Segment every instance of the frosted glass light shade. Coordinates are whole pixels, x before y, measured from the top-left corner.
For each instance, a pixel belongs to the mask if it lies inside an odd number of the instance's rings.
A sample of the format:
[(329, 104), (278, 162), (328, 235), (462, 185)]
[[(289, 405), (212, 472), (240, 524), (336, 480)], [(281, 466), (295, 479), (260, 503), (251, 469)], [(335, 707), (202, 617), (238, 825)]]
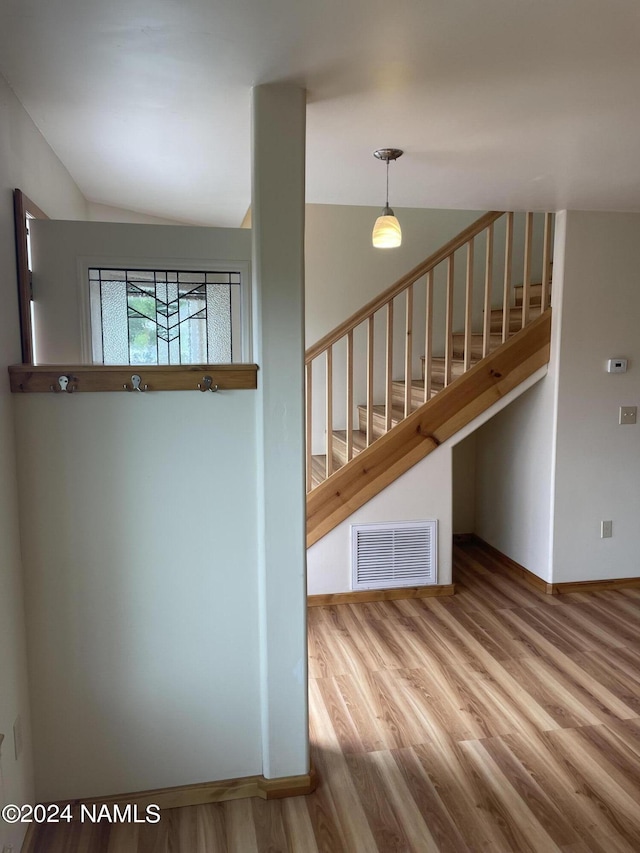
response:
[(391, 248), (401, 246), (402, 237), (400, 225), (398, 219), (393, 215), (381, 215), (376, 221), (373, 230), (372, 238), (373, 246), (377, 248)]

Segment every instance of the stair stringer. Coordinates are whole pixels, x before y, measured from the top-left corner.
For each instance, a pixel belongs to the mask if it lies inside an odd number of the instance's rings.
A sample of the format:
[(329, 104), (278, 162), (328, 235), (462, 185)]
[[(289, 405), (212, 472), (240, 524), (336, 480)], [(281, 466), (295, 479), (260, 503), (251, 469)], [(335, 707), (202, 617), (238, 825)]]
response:
[(424, 404), (308, 494), (307, 499), (307, 548), (314, 544), (409, 469), (502, 398), (542, 367), (548, 364), (550, 351), (551, 308), (538, 318)]

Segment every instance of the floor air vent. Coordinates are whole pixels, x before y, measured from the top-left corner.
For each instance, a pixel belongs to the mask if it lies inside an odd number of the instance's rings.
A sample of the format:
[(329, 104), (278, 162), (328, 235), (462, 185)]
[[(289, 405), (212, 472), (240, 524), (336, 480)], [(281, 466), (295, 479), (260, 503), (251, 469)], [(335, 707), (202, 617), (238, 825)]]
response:
[(352, 589), (377, 589), (436, 584), (436, 555), (437, 521), (426, 521), (384, 523), (361, 525), (352, 525)]

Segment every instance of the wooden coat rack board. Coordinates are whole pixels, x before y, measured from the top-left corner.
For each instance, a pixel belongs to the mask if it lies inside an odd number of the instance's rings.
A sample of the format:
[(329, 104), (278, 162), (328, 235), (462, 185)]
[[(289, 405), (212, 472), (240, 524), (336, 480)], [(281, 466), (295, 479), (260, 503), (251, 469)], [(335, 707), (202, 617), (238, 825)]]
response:
[(198, 390), (202, 392), (225, 390), (253, 390), (257, 388), (257, 364), (181, 365), (172, 366), (138, 365), (111, 366), (99, 365), (41, 365), (20, 364), (9, 366), (10, 386), (12, 393), (52, 393), (131, 391), (137, 392)]

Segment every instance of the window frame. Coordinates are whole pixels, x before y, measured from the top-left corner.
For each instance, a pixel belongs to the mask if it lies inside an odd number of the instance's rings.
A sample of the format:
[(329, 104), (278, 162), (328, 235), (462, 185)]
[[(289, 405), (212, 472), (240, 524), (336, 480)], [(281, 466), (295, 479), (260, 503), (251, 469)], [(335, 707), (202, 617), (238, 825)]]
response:
[(13, 192), (17, 280), (21, 341), (22, 363), (35, 364), (35, 346), (34, 327), (32, 311), (33, 301), (32, 276), (29, 266), (28, 231), (26, 222), (27, 218), (34, 219), (48, 219), (49, 217), (27, 196), (18, 187)]
[(93, 362), (93, 347), (89, 279), (89, 268), (112, 269), (200, 272), (239, 272), (241, 277), (240, 290), (240, 318), (231, 317), (233, 334), (238, 330), (240, 335), (240, 345), (239, 358), (231, 364), (250, 363), (252, 360), (251, 293), (251, 266), (248, 260), (207, 260), (168, 258), (140, 258), (105, 256), (80, 256), (77, 263), (78, 275), (80, 327), (80, 341), (82, 364), (99, 366), (100, 362)]

